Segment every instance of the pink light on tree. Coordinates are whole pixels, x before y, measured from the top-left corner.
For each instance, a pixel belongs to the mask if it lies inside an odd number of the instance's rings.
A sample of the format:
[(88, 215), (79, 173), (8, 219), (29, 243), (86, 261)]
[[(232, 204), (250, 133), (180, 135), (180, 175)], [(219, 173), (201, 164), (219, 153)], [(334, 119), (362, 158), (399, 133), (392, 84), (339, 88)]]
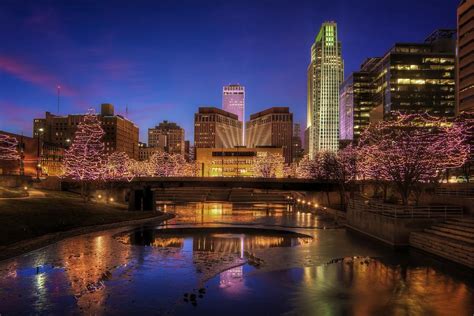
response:
[(265, 153), (265, 154), (257, 155), (254, 159), (252, 168), (253, 170), (254, 177), (271, 178), (283, 177), (284, 161), (284, 157), (280, 154)]
[(410, 196), (417, 188), (418, 184), (422, 182), (435, 181), (444, 169), (462, 166), (468, 157), (469, 153), (469, 147), (466, 142), (462, 124), (452, 124), (443, 119), (434, 118), (426, 114), (419, 114), (405, 115), (399, 114), (396, 118), (390, 121), (383, 121), (370, 125), (361, 136), (358, 151), (360, 169), (366, 179), (378, 179), (388, 181), (394, 184), (396, 189), (400, 195), (403, 204), (408, 204)]
[(135, 178), (145, 177), (149, 176), (148, 171), (149, 170), (148, 163), (147, 161), (138, 161), (130, 158), (127, 164), (128, 173), (127, 180), (131, 181)]
[(340, 197), (340, 204), (343, 210), (346, 210), (348, 197), (347, 196), (348, 193), (353, 194), (353, 185), (357, 175), (357, 153), (354, 147), (350, 145), (342, 149), (335, 153), (331, 152), (323, 152), (320, 162), (321, 170), (321, 176), (326, 180), (332, 181), (337, 184)]
[(103, 178), (108, 181), (113, 180), (119, 180), (128, 179), (131, 174), (129, 166), (129, 162), (130, 158), (128, 156), (125, 152), (115, 152), (107, 157), (106, 162), (104, 168)]
[(63, 162), (65, 171), (64, 176), (76, 180), (81, 181), (82, 192), (84, 197), (84, 184), (101, 178), (103, 172), (104, 158), (104, 144), (102, 140), (104, 133), (99, 120), (92, 108), (84, 117), (83, 121), (79, 123), (72, 143), (69, 149), (65, 153)]
[(18, 153), (18, 142), (16, 138), (8, 135), (2, 134), (0, 134), (0, 160), (18, 160), (20, 159), (20, 155)]
[(168, 153), (160, 151), (152, 155), (147, 163), (148, 174), (149, 176), (162, 177), (196, 176), (197, 171), (196, 164), (192, 162), (187, 162), (184, 155), (178, 154)]

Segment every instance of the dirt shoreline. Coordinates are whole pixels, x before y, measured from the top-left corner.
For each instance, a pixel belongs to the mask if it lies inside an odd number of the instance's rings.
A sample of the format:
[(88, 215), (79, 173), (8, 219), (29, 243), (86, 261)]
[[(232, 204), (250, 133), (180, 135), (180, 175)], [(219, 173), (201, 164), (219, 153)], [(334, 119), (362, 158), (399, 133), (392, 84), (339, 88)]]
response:
[(172, 214), (162, 214), (149, 218), (121, 221), (112, 223), (88, 226), (55, 233), (51, 233), (30, 239), (20, 241), (11, 245), (0, 247), (0, 262), (7, 260), (47, 246), (61, 241), (68, 238), (91, 233), (100, 231), (129, 226), (145, 224), (156, 222), (157, 224), (174, 217)]

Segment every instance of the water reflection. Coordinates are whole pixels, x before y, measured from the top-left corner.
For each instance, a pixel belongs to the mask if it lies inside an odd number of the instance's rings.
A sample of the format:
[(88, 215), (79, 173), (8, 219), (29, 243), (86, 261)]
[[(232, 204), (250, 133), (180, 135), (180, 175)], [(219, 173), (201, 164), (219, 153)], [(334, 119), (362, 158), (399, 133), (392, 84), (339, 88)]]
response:
[(240, 254), (242, 258), (245, 252), (252, 252), (258, 249), (263, 249), (277, 247), (293, 247), (311, 242), (312, 238), (302, 234), (284, 231), (268, 230), (232, 227), (220, 228), (210, 227), (208, 228), (186, 228), (164, 229), (140, 229), (117, 235), (116, 237), (121, 243), (147, 246), (151, 246), (159, 248), (182, 248), (187, 244), (192, 244), (193, 251), (199, 251), (229, 253)]
[[(342, 229), (304, 229), (315, 226), (322, 228), (332, 222), (315, 214), (289, 213), (279, 210), (241, 209), (227, 205), (192, 205), (175, 207), (177, 215), (172, 224), (156, 229), (120, 229), (71, 238), (28, 254), (0, 263), (0, 314), (178, 314), (213, 314), (232, 315), (253, 314), (328, 315), (351, 314), (358, 315), (381, 314), (471, 315), (474, 311), (472, 273), (450, 269), (425, 255), (420, 257), (410, 253), (397, 253), (364, 239), (359, 239)], [(183, 302), (183, 294), (202, 288), (207, 290), (192, 304)], [(297, 233), (290, 234), (274, 230), (263, 231), (252, 225), (296, 231), (311, 235), (313, 239)], [(255, 227), (250, 230), (242, 226)]]
[(290, 227), (313, 228), (319, 229), (339, 227), (333, 219), (312, 213), (295, 211), (289, 211), (285, 208), (281, 208), (276, 205), (269, 204), (262, 208), (253, 206), (228, 203), (193, 203), (185, 205), (178, 205), (174, 204), (166, 206), (166, 211), (170, 213), (176, 214), (176, 218), (167, 222), (167, 225), (186, 224), (204, 225), (209, 224), (222, 224), (237, 223), (241, 224)]
[[(199, 311), (203, 314), (212, 311), (217, 314), (225, 313), (231, 315), (238, 315), (247, 311), (250, 306), (257, 311), (262, 302), (275, 297), (284, 298), (265, 305), (265, 314), (314, 315), (469, 315), (474, 311), (472, 280), (470, 286), (464, 280), (450, 277), (437, 268), (415, 265), (411, 262), (407, 264), (395, 264), (382, 259), (372, 258), (347, 257), (325, 265), (290, 269), (257, 274), (244, 266), (237, 270), (230, 270), (209, 281), (209, 285), (216, 290), (212, 297), (212, 302), (221, 302), (211, 306), (209, 301), (202, 300)], [(228, 301), (229, 293), (232, 293), (232, 299)]]

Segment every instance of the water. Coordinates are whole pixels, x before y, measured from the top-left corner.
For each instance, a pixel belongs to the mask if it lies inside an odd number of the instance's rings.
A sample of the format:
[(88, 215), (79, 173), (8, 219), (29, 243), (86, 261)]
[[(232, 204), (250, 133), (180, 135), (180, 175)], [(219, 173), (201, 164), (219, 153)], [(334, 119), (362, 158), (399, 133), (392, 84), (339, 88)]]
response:
[(71, 238), (20, 257), (0, 262), (0, 314), (155, 314), (240, 315), (244, 314), (287, 315), (338, 315), (343, 314), (372, 315), (471, 315), (474, 311), (473, 294), (474, 284), (471, 271), (458, 268), (417, 252), (397, 252), (348, 232), (341, 228), (330, 219), (317, 215), (298, 213), (289, 214), (280, 209), (239, 208), (220, 204), (190, 204), (166, 209), (177, 214), (176, 218), (159, 227), (128, 227)]

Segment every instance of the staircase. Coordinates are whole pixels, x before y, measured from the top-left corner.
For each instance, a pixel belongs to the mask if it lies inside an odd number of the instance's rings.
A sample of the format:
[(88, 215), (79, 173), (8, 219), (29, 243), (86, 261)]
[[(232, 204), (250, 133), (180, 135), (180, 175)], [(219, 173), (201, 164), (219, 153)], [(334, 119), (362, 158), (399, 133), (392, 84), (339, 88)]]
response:
[(460, 218), (458, 219), (452, 219), (435, 225), (421, 232), (412, 232), (410, 235), (410, 244), (411, 246), (472, 268), (474, 268), (474, 218)]

